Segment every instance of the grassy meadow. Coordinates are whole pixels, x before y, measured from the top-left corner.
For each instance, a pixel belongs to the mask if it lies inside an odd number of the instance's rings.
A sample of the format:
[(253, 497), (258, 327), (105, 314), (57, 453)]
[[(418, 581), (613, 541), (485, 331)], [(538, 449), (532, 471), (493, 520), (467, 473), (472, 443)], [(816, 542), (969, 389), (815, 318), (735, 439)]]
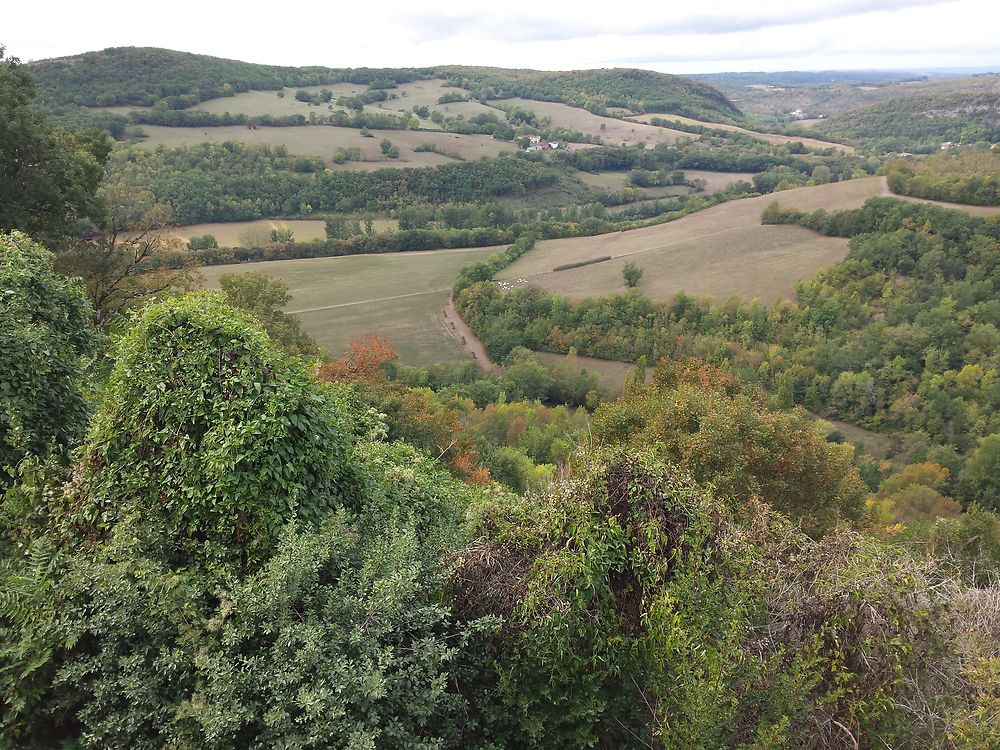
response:
[[(244, 234), (251, 229), (262, 228), (269, 231), (275, 229), (291, 229), (296, 241), (308, 241), (326, 238), (325, 221), (316, 219), (285, 220), (279, 219), (263, 219), (254, 221), (207, 223), (181, 226), (170, 230), (169, 234), (186, 241), (195, 236), (210, 234), (216, 238), (220, 247), (239, 247)], [(393, 219), (376, 219), (373, 223), (374, 232), (383, 232), (395, 230), (398, 226), (398, 221)]]
[(686, 169), (684, 172), (687, 179), (692, 180), (702, 180), (706, 183), (705, 191), (710, 194), (724, 189), (734, 182), (743, 181), (752, 183), (753, 173), (749, 172), (721, 172), (702, 170)]
[(645, 143), (649, 148), (661, 142), (672, 144), (680, 138), (690, 138), (691, 134), (641, 123), (596, 115), (584, 109), (559, 103), (512, 98), (495, 101), (497, 105), (512, 104), (533, 112), (538, 116), (551, 118), (553, 126), (559, 126), (595, 136), (600, 137), (605, 144), (614, 145)]
[[(363, 137), (357, 129), (330, 126), (260, 127), (252, 130), (245, 126), (199, 127), (175, 127), (143, 125), (142, 129), (148, 137), (137, 143), (138, 147), (151, 149), (161, 145), (170, 148), (195, 145), (206, 142), (218, 143), (232, 141), (274, 147), (284, 144), (291, 153), (323, 158), (329, 168), (336, 169), (360, 169), (371, 170), (389, 167), (419, 167), (453, 163), (454, 159), (442, 153), (414, 151), (421, 144), (432, 143), (442, 152), (452, 152), (464, 160), (475, 161), (483, 157), (493, 158), (502, 153), (517, 150), (514, 144), (500, 141), (486, 135), (467, 135), (434, 131), (390, 130), (371, 130), (372, 137)], [(364, 160), (337, 165), (332, 162), (332, 155), (338, 148), (360, 148)], [(385, 137), (399, 148), (400, 158), (390, 159), (382, 155), (379, 144)]]
[(344, 352), (350, 342), (370, 332), (386, 337), (399, 353), (402, 362), (415, 365), (459, 361), (466, 357), (461, 344), (444, 321), (443, 313), (454, 278), (462, 267), (486, 258), (496, 247), (468, 250), (445, 250), (268, 262), (206, 267), (202, 271), (207, 288), (217, 288), (220, 275), (257, 272), (282, 280), (288, 285), (293, 298), (288, 311), (297, 315), (305, 328), (323, 348), (334, 354)]
[[(618, 397), (623, 391), (626, 377), (630, 380), (634, 378), (636, 368), (634, 364), (625, 362), (599, 359), (591, 357), (577, 355), (577, 364), (580, 369), (596, 374), (599, 379), (599, 389), (605, 397)], [(563, 364), (567, 362), (567, 355), (548, 352), (535, 352), (536, 356), (540, 361), (551, 364)], [(650, 377), (653, 367), (649, 366), (646, 373), (647, 381)]]
[[(283, 88), (284, 97), (279, 97), (276, 90), (243, 92), (230, 97), (221, 97), (205, 101), (190, 108), (220, 114), (228, 112), (234, 114), (241, 113), (250, 116), (270, 115), (277, 116), (301, 114), (307, 117), (310, 112), (327, 113), (331, 105), (334, 110), (343, 109), (335, 104), (336, 97), (357, 94), (367, 90), (367, 86), (359, 84), (339, 83), (335, 84)], [(395, 94), (397, 98), (365, 105), (364, 111), (411, 115), (414, 106), (426, 106), (433, 110), (439, 110), (447, 116), (461, 115), (467, 118), (483, 113), (497, 113), (495, 109), (475, 101), (438, 104), (438, 99), (443, 95), (461, 90), (446, 86), (444, 79), (429, 79), (400, 84), (397, 88), (389, 90), (390, 95)], [(317, 106), (295, 100), (295, 93), (301, 89), (315, 94), (326, 88), (334, 94), (334, 102)], [(430, 128), (438, 128), (428, 119), (421, 124)], [(126, 112), (135, 107), (120, 107), (113, 110)]]
[(204, 101), (189, 108), (189, 110), (201, 110), (217, 114), (231, 113), (252, 116), (270, 115), (275, 116), (285, 116), (299, 114), (308, 117), (310, 112), (327, 113), (326, 105), (314, 106), (296, 99), (295, 94), (299, 89), (318, 94), (323, 89), (331, 90), (334, 97), (352, 95), (367, 90), (367, 85), (344, 83), (297, 87), (286, 87), (282, 90), (285, 96), (279, 97), (276, 90), (255, 90), (236, 94), (230, 97), (220, 97)]
[[(747, 172), (720, 172), (704, 170), (685, 169), (684, 173), (686, 178), (690, 180), (700, 179), (706, 183), (706, 192), (711, 193), (725, 189), (728, 185), (741, 180), (752, 182), (753, 173)], [(622, 188), (631, 186), (629, 180), (627, 171), (616, 171), (590, 172), (580, 171), (575, 175), (586, 185), (605, 191), (613, 192)], [(661, 197), (654, 193), (658, 188), (636, 188), (651, 197)], [(688, 191), (668, 190), (661, 196), (680, 194)], [(679, 186), (667, 186), (674, 188)]]
[(928, 203), (952, 210), (960, 210), (975, 216), (1000, 216), (1000, 206), (980, 206), (964, 204), (960, 204), (901, 195), (891, 194), (897, 199), (918, 203)]
[(764, 133), (750, 130), (735, 125), (708, 123), (677, 115), (649, 113), (631, 117), (630, 121), (642, 123), (648, 123), (655, 118), (666, 120), (673, 120), (690, 125), (705, 126), (728, 131), (744, 133), (771, 143), (802, 142), (807, 148), (816, 149), (823, 149), (833, 147), (846, 153), (854, 153), (854, 147), (813, 138)]

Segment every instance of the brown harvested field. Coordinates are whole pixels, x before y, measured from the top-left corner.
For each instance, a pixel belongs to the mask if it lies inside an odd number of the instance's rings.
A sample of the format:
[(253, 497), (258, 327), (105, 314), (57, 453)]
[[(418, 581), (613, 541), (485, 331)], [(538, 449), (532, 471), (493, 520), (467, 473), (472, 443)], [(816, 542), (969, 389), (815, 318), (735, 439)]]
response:
[(1000, 215), (1000, 206), (977, 206), (965, 204), (959, 204), (900, 195), (890, 193), (887, 188), (884, 194), (892, 195), (892, 197), (916, 203), (927, 203), (936, 205), (946, 209), (959, 210), (977, 216), (991, 216)]
[(854, 153), (855, 149), (850, 146), (811, 138), (764, 133), (750, 130), (737, 126), (726, 124), (709, 123), (678, 115), (666, 114), (647, 113), (631, 118), (633, 122), (648, 123), (654, 118), (666, 120), (672, 120), (691, 125), (702, 126), (747, 134), (771, 143), (802, 142), (807, 148), (822, 149), (833, 147), (847, 153)]
[(692, 138), (691, 134), (680, 131), (657, 127), (641, 123), (596, 115), (584, 109), (558, 103), (512, 98), (496, 101), (497, 105), (514, 104), (541, 117), (550, 117), (553, 125), (570, 129), (601, 138), (604, 144), (613, 145), (644, 143), (652, 147), (660, 142), (671, 144), (680, 138)]
[[(237, 247), (243, 234), (250, 228), (261, 227), (268, 229), (289, 229), (293, 231), (294, 239), (298, 241), (307, 241), (326, 238), (325, 221), (312, 219), (299, 220), (263, 219), (254, 221), (206, 223), (176, 227), (169, 232), (170, 235), (186, 240), (194, 236), (213, 235), (221, 247)], [(376, 219), (373, 223), (374, 232), (386, 232), (398, 229), (398, 221), (394, 219)]]
[(723, 190), (731, 184), (738, 181), (743, 181), (752, 182), (753, 173), (745, 172), (717, 172), (713, 171), (688, 169), (683, 171), (687, 179), (692, 180), (703, 180), (706, 184), (705, 192), (712, 193)]
[[(475, 161), (483, 157), (493, 158), (504, 152), (513, 152), (517, 147), (485, 135), (464, 135), (434, 131), (390, 130), (371, 130), (372, 138), (363, 137), (357, 129), (326, 126), (262, 127), (252, 130), (244, 126), (198, 128), (154, 126), (146, 125), (141, 127), (149, 137), (135, 144), (143, 148), (192, 146), (205, 142), (219, 143), (231, 141), (275, 147), (283, 144), (291, 153), (324, 158), (330, 168), (371, 170), (388, 167), (423, 167), (455, 162), (452, 158), (440, 153), (428, 152), (414, 152), (415, 148), (425, 143), (432, 143), (442, 151), (454, 152), (465, 160)], [(337, 148), (360, 148), (365, 161), (333, 165), (331, 158)], [(400, 155), (399, 159), (388, 159), (381, 154), (379, 144), (384, 137), (399, 147)]]
[[(657, 301), (671, 298), (678, 291), (724, 299), (734, 295), (771, 302), (777, 298), (791, 298), (796, 281), (843, 258), (847, 251), (846, 239), (824, 237), (801, 227), (760, 225), (760, 214), (772, 200), (802, 210), (853, 208), (882, 192), (882, 179), (876, 177), (798, 189), (725, 203), (663, 225), (593, 237), (545, 241), (500, 274), (500, 279), (522, 280), (577, 299), (624, 291), (621, 270), (626, 261), (639, 264), (645, 272), (638, 288)], [(554, 273), (556, 266), (611, 255), (613, 260)]]

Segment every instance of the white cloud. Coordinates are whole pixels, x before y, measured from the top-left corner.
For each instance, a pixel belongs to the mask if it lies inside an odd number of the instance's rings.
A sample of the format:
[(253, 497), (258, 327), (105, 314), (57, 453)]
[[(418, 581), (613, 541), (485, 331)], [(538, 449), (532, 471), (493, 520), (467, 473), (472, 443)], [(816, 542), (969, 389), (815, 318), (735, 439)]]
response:
[(810, 2), (719, 0), (709, 3), (639, 3), (618, 9), (613, 4), (562, 0), (509, 0), (503, 4), (445, 0), (430, 3), (383, 0), (378, 4), (301, 2), (224, 4), (179, 0), (150, 9), (155, 15), (140, 14), (138, 5), (122, 2), (59, 2), (21, 3), (5, 10), (0, 39), (10, 53), (29, 60), (115, 46), (158, 46), (274, 64), (348, 66), (418, 66), (450, 63), (557, 69), (626, 65), (680, 73), (745, 70), (986, 66), (1000, 69), (1000, 5), (994, 0), (814, 0)]

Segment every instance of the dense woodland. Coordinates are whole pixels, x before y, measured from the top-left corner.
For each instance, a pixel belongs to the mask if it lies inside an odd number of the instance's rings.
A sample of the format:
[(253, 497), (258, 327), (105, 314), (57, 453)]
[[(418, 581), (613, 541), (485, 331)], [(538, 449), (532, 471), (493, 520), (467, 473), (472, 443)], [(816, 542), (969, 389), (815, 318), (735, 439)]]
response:
[(461, 88), (471, 90), (476, 98), (494, 99), (516, 96), (536, 100), (561, 102), (585, 108), (593, 112), (604, 113), (611, 107), (652, 112), (668, 112), (713, 122), (741, 121), (742, 113), (724, 96), (712, 87), (689, 79), (651, 71), (630, 69), (608, 69), (585, 71), (551, 72), (451, 66), (436, 69), (436, 73), (452, 81)]
[[(454, 163), (431, 168), (385, 168), (369, 172), (325, 170), (321, 158), (292, 155), (285, 149), (228, 142), (173, 149), (119, 149), (111, 156), (106, 182), (147, 193), (154, 202), (170, 206), (180, 224), (220, 221), (236, 221), (264, 217), (396, 210), (407, 206), (456, 202), (493, 202), (500, 198), (526, 195), (557, 184), (575, 183), (573, 189), (584, 198), (581, 203), (598, 202), (613, 205), (630, 202), (627, 195), (587, 189), (573, 176), (573, 171), (642, 170), (648, 172), (698, 169), (759, 172), (754, 181), (757, 192), (808, 184), (818, 166), (825, 167), (824, 181), (837, 181), (873, 171), (877, 163), (836, 152), (820, 156), (791, 145), (776, 145), (730, 133), (731, 138), (711, 134), (672, 147), (661, 144), (654, 148), (610, 146), (557, 153), (550, 159), (522, 154), (483, 162)], [(633, 186), (642, 187), (638, 172)]]
[(83, 106), (158, 105), (173, 109), (181, 109), (209, 99), (251, 90), (272, 90), (284, 87), (329, 84), (343, 81), (367, 85), (383, 82), (401, 83), (420, 77), (415, 70), (383, 69), (335, 69), (320, 67), (284, 67), (263, 65), (155, 48), (121, 47), (86, 53), (78, 56), (40, 61), (30, 65), (29, 69), (38, 82), (43, 106), (71, 105)]
[[(854, 212), (803, 214), (772, 205), (761, 218), (851, 239), (848, 259), (800, 284), (796, 301), (770, 307), (737, 299), (715, 303), (682, 295), (656, 304), (638, 292), (576, 304), (530, 287), (503, 293), (491, 279), (547, 233), (608, 230), (604, 204), (518, 209), (502, 205), (504, 196), (553, 186), (571, 170), (618, 163), (635, 184), (672, 184), (689, 159), (758, 159), (754, 182), (729, 194), (691, 198), (656, 221), (720, 200), (875, 171), (869, 159), (708, 137), (676, 148), (598, 148), (550, 160), (508, 158), (419, 170), (324, 172), (309, 158), (231, 144), (144, 153), (112, 145), (104, 133), (61, 130), (33, 106), (33, 77), (0, 51), (0, 587), (0, 748), (291, 748), (532, 750), (545, 748), (918, 749), (981, 750), (999, 744), (1000, 668), (997, 573), (1000, 569), (1000, 301), (1000, 223), (934, 207), (876, 198)], [(163, 236), (171, 216), (216, 217), (217, 206), (240, 217), (393, 209), (406, 241), (487, 232), (507, 248), (461, 272), (453, 290), (457, 307), (504, 369), (486, 376), (473, 364), (409, 368), (379, 336), (368, 336), (342, 353), (321, 352), (288, 309), (289, 288), (260, 274), (225, 275), (219, 292), (192, 291), (197, 255)], [(638, 363), (620, 398), (610, 398), (576, 362), (583, 353)], [(860, 424), (893, 438), (893, 453), (880, 462), (860, 452), (819, 415)], [(327, 217), (329, 240), (381, 251), (397, 240), (356, 233), (342, 214)], [(564, 352), (565, 362), (542, 364), (531, 349)], [(621, 95), (581, 75), (595, 98)], [(190, 95), (213, 81), (192, 68)]]
[(923, 153), (932, 153), (939, 150), (942, 143), (949, 142), (967, 145), (1000, 142), (1000, 93), (994, 91), (981, 93), (928, 94), (894, 98), (836, 116), (815, 126), (814, 131), (819, 137), (830, 136), (850, 139), (883, 152), (889, 151)]
[(976, 205), (1000, 205), (1000, 149), (993, 148), (988, 151), (962, 151), (958, 153), (947, 153), (921, 160), (891, 161), (886, 165), (889, 186), (893, 193), (936, 200)]

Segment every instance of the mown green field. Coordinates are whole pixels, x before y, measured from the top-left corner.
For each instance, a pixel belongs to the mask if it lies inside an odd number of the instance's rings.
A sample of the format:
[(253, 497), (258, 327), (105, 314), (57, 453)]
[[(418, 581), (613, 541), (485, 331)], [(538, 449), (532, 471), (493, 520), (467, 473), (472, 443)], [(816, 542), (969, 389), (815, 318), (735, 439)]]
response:
[(458, 362), (466, 357), (461, 344), (444, 321), (443, 313), (453, 281), (461, 268), (497, 251), (497, 247), (468, 250), (446, 250), (268, 262), (202, 268), (207, 288), (218, 288), (218, 279), (222, 274), (256, 272), (280, 279), (288, 284), (293, 300), (288, 310), (298, 316), (306, 329), (322, 347), (335, 355), (345, 351), (349, 343), (370, 332), (386, 337), (399, 353), (402, 362), (417, 365), (438, 362)]

